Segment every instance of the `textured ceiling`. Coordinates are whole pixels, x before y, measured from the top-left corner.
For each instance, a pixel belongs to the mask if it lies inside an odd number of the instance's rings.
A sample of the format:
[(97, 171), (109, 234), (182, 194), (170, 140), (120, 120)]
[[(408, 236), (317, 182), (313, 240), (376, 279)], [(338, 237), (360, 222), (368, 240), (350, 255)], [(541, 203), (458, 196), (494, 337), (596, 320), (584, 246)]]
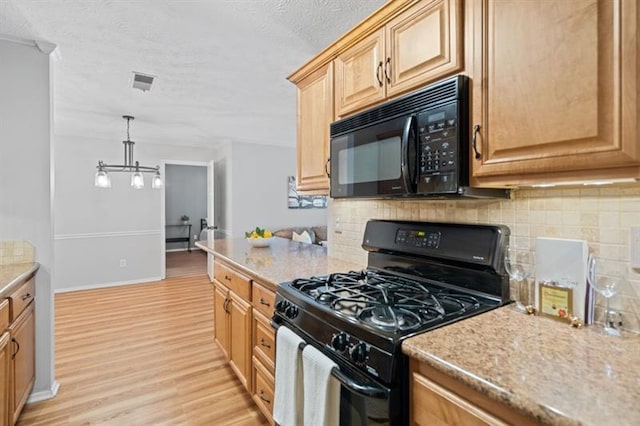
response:
[[(288, 146), (295, 146), (295, 87), (284, 78), (346, 31), (383, 4), (383, 0), (38, 0), (0, 0), (0, 34), (27, 39), (42, 39), (58, 45), (61, 58), (54, 66), (54, 131), (57, 138), (70, 135), (119, 142), (125, 138), (125, 123), (120, 116), (126, 113), (137, 117), (131, 125), (131, 139), (138, 142), (196, 146), (213, 146), (220, 142), (239, 141)], [(130, 88), (131, 70), (158, 76), (151, 91), (143, 92)]]

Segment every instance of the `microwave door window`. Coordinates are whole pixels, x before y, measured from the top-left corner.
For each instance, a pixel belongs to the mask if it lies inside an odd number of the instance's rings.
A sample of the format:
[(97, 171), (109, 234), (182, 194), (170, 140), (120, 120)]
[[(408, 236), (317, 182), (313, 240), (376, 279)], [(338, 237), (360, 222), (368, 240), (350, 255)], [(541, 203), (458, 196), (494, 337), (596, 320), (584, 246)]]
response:
[(401, 138), (397, 136), (392, 137), (360, 145), (348, 147), (339, 151), (338, 156), (338, 183), (341, 185), (368, 184), (377, 184), (382, 181), (398, 180), (401, 176)]

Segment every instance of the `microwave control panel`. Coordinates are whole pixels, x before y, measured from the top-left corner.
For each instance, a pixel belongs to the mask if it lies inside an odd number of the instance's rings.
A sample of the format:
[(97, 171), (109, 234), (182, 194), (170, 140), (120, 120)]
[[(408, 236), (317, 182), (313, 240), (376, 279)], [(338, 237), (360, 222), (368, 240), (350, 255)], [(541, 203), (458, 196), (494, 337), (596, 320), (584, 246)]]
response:
[(458, 188), (459, 174), (459, 150), (458, 125), (459, 117), (457, 112), (458, 102), (450, 104), (420, 113), (418, 117), (418, 182), (417, 193), (456, 192)]

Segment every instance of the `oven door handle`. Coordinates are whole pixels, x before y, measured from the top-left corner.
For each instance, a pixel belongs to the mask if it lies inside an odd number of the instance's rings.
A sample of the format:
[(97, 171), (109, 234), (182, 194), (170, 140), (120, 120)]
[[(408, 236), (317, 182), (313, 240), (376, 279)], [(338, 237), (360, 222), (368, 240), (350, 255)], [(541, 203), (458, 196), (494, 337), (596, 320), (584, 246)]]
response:
[[(360, 395), (377, 399), (387, 399), (389, 396), (389, 390), (381, 386), (375, 386), (375, 384), (361, 384), (354, 380), (350, 377), (338, 367), (334, 367), (331, 372), (334, 377), (346, 388), (352, 392)], [(270, 324), (276, 331), (280, 326), (279, 322), (280, 320), (275, 313), (270, 322)], [(308, 344), (301, 341), (299, 349), (301, 350)]]
[(358, 383), (348, 376), (337, 367), (332, 368), (332, 375), (344, 386), (349, 390), (360, 395), (377, 399), (388, 399), (389, 393), (387, 389), (381, 387), (369, 385), (370, 384), (365, 385)]

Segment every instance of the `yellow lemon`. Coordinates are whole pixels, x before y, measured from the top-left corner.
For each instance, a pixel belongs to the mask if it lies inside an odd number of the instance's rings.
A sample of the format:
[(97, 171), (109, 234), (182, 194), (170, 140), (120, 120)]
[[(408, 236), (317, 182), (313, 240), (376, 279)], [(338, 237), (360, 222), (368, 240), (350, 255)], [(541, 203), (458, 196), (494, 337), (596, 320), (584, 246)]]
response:
[(269, 238), (272, 237), (272, 232), (268, 230), (265, 230), (264, 235), (265, 238)]

